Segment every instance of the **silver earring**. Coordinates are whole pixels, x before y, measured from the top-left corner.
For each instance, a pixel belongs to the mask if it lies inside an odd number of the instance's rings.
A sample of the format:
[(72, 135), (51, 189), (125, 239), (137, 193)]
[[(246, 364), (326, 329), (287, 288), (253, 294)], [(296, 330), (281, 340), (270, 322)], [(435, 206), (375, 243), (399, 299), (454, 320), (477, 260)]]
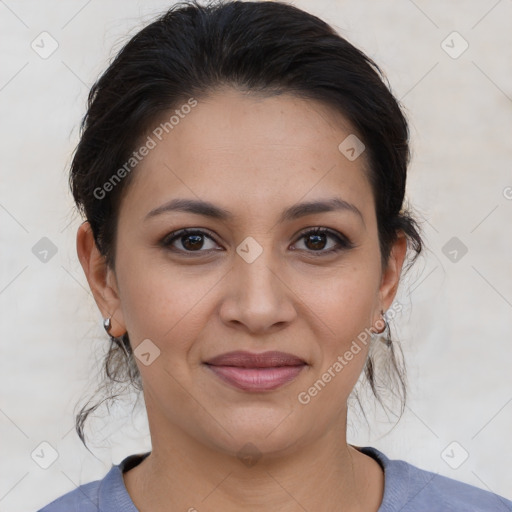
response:
[[(383, 310), (381, 310), (381, 315), (384, 322), (384, 327), (382, 331), (376, 332), (374, 333), (375, 337), (379, 337), (381, 342), (385, 344), (388, 347), (390, 347), (392, 343), (392, 338), (391, 340), (390, 333), (389, 324), (386, 319)], [(387, 330), (387, 334), (385, 337), (380, 335), (383, 335)]]
[(106, 332), (107, 332), (108, 335), (111, 327), (111, 318), (109, 317), (110, 318), (105, 318), (103, 321), (103, 325)]
[(109, 332), (111, 328), (112, 324), (111, 323), (111, 317), (107, 318), (103, 318), (103, 325), (105, 330), (110, 337), (111, 342), (115, 343), (123, 350), (125, 354), (129, 357), (129, 355), (125, 346), (125, 344), (123, 336), (119, 337), (116, 337), (110, 334)]

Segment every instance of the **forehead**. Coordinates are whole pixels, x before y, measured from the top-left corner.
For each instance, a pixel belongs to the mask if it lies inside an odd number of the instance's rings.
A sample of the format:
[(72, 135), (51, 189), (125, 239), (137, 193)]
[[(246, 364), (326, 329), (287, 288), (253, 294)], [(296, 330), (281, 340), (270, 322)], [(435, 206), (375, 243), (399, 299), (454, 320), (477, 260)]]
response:
[[(163, 116), (148, 133), (155, 145), (133, 170), (133, 179), (122, 201), (120, 215), (125, 210), (139, 218), (157, 206), (174, 198), (191, 198), (208, 200), (220, 205), (233, 205), (228, 209), (247, 214), (261, 214), (263, 205), (270, 210), (275, 206), (280, 206), (337, 195), (369, 214), (373, 204), (371, 190), (367, 177), (365, 153), (355, 160), (350, 160), (339, 150), (339, 145), (355, 132), (344, 117), (318, 101), (302, 99), (288, 94), (273, 96), (256, 95), (226, 88), (197, 101), (194, 107), (180, 110), (180, 106)], [(163, 124), (173, 116), (172, 123)]]

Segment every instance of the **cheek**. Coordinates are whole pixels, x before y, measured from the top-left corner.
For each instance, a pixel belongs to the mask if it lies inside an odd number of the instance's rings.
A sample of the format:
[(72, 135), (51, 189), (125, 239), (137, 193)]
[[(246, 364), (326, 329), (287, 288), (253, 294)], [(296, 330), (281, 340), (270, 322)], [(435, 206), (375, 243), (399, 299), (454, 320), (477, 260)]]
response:
[(298, 294), (311, 313), (317, 317), (319, 322), (324, 324), (326, 331), (334, 338), (340, 340), (357, 334), (366, 327), (371, 326), (371, 316), (378, 294), (378, 274), (372, 266), (361, 265), (359, 266), (349, 265), (337, 269), (328, 275), (306, 280), (302, 279), (298, 281)]
[(194, 276), (185, 271), (173, 269), (171, 265), (157, 261), (152, 261), (147, 257), (132, 255), (119, 261), (118, 274), (121, 291), (122, 305), (124, 321), (134, 348), (142, 341), (149, 338), (163, 351), (169, 354), (187, 351), (195, 338), (203, 327), (202, 321), (207, 313), (205, 309), (208, 304), (207, 296), (218, 280), (218, 276), (205, 274), (198, 280), (196, 268)]
[(299, 390), (297, 397), (300, 404), (305, 407), (304, 412), (308, 414), (319, 415), (325, 414), (325, 410), (336, 411), (340, 414), (344, 412), (348, 398), (363, 371), (371, 341), (371, 337), (368, 330), (371, 325), (371, 315), (375, 297), (375, 287), (371, 279), (364, 278), (356, 272), (352, 272), (345, 280), (341, 277), (327, 288), (324, 293), (311, 294), (309, 304), (318, 320), (316, 324), (318, 329), (314, 334), (317, 340), (315, 348), (317, 365), (314, 367), (306, 386)]
[(371, 339), (368, 329), (372, 326), (372, 316), (378, 295), (378, 272), (374, 266), (362, 264), (358, 266), (348, 265), (344, 268), (340, 268), (328, 279), (321, 279), (321, 286), (302, 290), (301, 295), (310, 312), (308, 317), (315, 320), (309, 325), (316, 325), (314, 335), (317, 341), (315, 347), (317, 366), (311, 379), (312, 395), (323, 395), (317, 402), (328, 404), (330, 399), (341, 407), (353, 388), (364, 367)]

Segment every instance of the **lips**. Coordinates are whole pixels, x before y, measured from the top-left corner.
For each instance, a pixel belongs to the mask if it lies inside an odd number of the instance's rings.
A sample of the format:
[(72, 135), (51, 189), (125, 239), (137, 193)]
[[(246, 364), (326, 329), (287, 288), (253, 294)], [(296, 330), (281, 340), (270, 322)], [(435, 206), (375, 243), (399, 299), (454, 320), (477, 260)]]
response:
[(231, 386), (247, 392), (260, 392), (274, 390), (295, 379), (307, 365), (304, 360), (291, 354), (276, 351), (257, 354), (248, 352), (238, 351), (219, 355), (205, 362), (206, 367), (217, 377)]
[(253, 353), (242, 351), (236, 351), (219, 355), (207, 361), (206, 364), (217, 366), (233, 366), (245, 368), (265, 368), (289, 366), (297, 366), (306, 364), (304, 360), (291, 354), (277, 351), (272, 351), (261, 353)]

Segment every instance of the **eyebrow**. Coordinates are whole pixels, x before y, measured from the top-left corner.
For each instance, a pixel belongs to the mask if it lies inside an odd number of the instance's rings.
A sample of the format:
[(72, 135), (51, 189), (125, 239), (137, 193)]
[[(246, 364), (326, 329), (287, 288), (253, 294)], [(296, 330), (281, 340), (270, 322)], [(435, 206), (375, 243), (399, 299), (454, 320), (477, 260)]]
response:
[[(228, 211), (207, 201), (191, 199), (174, 199), (152, 210), (146, 215), (144, 221), (164, 213), (176, 211), (196, 214), (222, 221), (228, 221), (233, 219), (234, 215)], [(292, 206), (286, 209), (282, 212), (278, 222), (282, 223), (287, 221), (291, 221), (305, 216), (320, 213), (335, 211), (344, 211), (351, 212), (359, 216), (363, 223), (365, 224), (363, 216), (359, 209), (354, 205), (340, 198), (335, 197), (324, 200), (320, 200), (300, 203)]]

